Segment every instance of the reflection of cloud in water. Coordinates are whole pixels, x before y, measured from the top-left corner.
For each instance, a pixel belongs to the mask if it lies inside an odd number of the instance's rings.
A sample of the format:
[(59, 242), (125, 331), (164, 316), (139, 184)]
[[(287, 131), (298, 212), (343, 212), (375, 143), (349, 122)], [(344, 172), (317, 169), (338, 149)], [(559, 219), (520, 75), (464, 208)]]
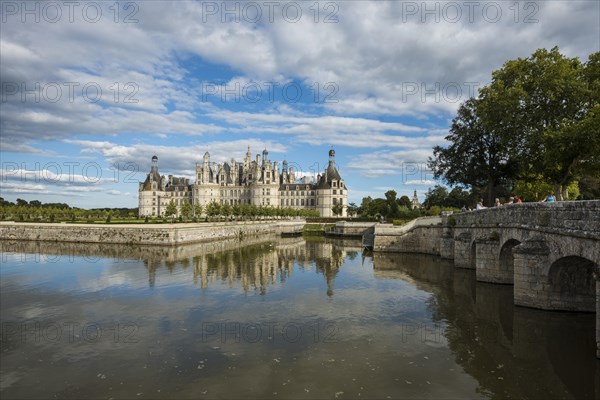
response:
[[(576, 320), (567, 316), (549, 318), (545, 312), (514, 310), (506, 290), (475, 284), (472, 271), (455, 270), (452, 264), (429, 256), (388, 254), (360, 257), (354, 247), (344, 247), (337, 241), (259, 238), (245, 246), (236, 241), (171, 248), (25, 244), (24, 251), (73, 255), (78, 262), (57, 262), (53, 266), (9, 263), (2, 266), (2, 321), (35, 320), (43, 324), (75, 322), (82, 326), (93, 322), (104, 328), (101, 340), (20, 342), (13, 337), (2, 343), (3, 394), (28, 393), (33, 396), (88, 397), (138, 397), (220, 397), (264, 398), (269, 397), (336, 397), (388, 397), (472, 398), (481, 397), (547, 397), (559, 393), (581, 398), (593, 394), (594, 360), (558, 347), (572, 339), (588, 344), (584, 330), (593, 331), (593, 318)], [(135, 341), (127, 342), (123, 331), (116, 341), (114, 337), (114, 326), (136, 325)], [(303, 334), (293, 341), (281, 332), (288, 323)], [(523, 335), (533, 326), (541, 326), (544, 336)], [(28, 373), (3, 378), (18, 366)], [(561, 359), (569, 359), (570, 373), (556, 363)], [(269, 338), (265, 324), (276, 324), (273, 337)], [(208, 334), (207, 329), (217, 327), (230, 332)], [(253, 341), (257, 326), (262, 326), (260, 341)], [(585, 377), (578, 387), (570, 375)], [(569, 340), (560, 326), (570, 326)], [(2, 244), (5, 252), (19, 249)], [(97, 261), (84, 264), (84, 256)]]

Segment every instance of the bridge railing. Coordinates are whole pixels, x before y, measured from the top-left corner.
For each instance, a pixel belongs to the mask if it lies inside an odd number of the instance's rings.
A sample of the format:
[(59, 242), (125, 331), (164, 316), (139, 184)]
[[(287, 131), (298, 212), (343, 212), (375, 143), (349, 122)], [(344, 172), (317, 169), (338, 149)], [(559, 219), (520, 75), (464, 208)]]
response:
[(573, 230), (589, 232), (600, 232), (600, 199), (591, 201), (573, 201), (549, 203), (529, 203), (513, 204), (473, 211), (464, 212), (453, 215), (457, 227), (480, 226), (503, 226), (514, 225)]

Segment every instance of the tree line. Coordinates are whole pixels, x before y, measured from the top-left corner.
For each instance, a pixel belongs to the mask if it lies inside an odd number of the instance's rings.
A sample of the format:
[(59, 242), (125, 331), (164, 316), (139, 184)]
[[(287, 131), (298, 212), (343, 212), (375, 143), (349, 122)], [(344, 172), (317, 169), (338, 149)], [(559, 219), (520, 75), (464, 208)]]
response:
[(228, 218), (232, 216), (236, 218), (275, 217), (319, 217), (319, 210), (303, 209), (299, 209), (268, 206), (260, 206), (248, 204), (238, 204), (232, 205), (226, 204), (221, 204), (215, 201), (212, 201), (204, 206), (198, 203), (192, 205), (189, 201), (184, 200), (180, 207), (178, 212), (177, 206), (174, 200), (171, 200), (165, 209), (164, 215), (172, 220), (178, 215), (181, 221), (196, 220), (202, 216), (213, 218), (218, 217)]
[(109, 222), (113, 219), (136, 219), (138, 215), (138, 208), (107, 208), (85, 209), (70, 206), (65, 203), (44, 203), (38, 200), (33, 200), (29, 201), (19, 198), (14, 202), (7, 201), (0, 196), (0, 220), (30, 221), (49, 222), (74, 221), (96, 221), (100, 220)]
[(450, 128), (450, 133), (445, 139), (451, 143), (446, 147), (435, 146), (428, 163), (436, 179), (442, 179), (451, 186), (463, 185), (492, 205), (495, 198), (505, 198), (517, 191), (525, 193), (531, 201), (540, 200), (554, 190), (559, 200), (600, 198), (600, 52), (591, 54), (586, 62), (564, 56), (556, 47), (550, 50), (538, 49), (530, 57), (507, 61), (502, 68), (492, 73), (491, 83), (480, 90), (478, 95), (461, 104)]

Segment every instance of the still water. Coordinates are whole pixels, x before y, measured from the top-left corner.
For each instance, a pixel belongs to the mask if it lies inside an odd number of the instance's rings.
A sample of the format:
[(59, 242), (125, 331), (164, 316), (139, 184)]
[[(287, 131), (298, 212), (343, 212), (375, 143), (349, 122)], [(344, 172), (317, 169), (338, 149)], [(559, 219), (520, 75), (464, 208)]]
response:
[(453, 268), (452, 263), (427, 255), (385, 254), (363, 255), (358, 242), (337, 240), (265, 237), (205, 244), (189, 245), (175, 248), (2, 242), (0, 307), (2, 327), (0, 377), (0, 398), (370, 398), (532, 398), (599, 398), (600, 365), (595, 357), (595, 315), (548, 312), (512, 306), (512, 287), (477, 283), (473, 271)]

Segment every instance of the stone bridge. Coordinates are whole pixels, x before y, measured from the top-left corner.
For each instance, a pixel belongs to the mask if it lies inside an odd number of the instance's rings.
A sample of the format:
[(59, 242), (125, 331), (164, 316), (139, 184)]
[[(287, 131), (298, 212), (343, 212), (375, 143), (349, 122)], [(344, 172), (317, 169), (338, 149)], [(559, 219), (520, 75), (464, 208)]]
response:
[(514, 305), (550, 310), (597, 312), (597, 325), (598, 357), (600, 357), (600, 276), (600, 201), (575, 201), (552, 203), (526, 203), (442, 216), (437, 220), (429, 218), (420, 223), (398, 227), (379, 225), (374, 228), (374, 251), (418, 252), (438, 255), (447, 259), (453, 259), (455, 267), (475, 269), (477, 281), (514, 285)]
[[(507, 284), (514, 284), (514, 301), (516, 305), (552, 310), (587, 311), (593, 313), (596, 309), (596, 277), (600, 263), (600, 201), (581, 202), (537, 203), (519, 204), (458, 214), (445, 218), (446, 228), (440, 241), (446, 251), (440, 256), (454, 259), (455, 266), (475, 269), (477, 281)], [(447, 253), (453, 247), (452, 254)]]

